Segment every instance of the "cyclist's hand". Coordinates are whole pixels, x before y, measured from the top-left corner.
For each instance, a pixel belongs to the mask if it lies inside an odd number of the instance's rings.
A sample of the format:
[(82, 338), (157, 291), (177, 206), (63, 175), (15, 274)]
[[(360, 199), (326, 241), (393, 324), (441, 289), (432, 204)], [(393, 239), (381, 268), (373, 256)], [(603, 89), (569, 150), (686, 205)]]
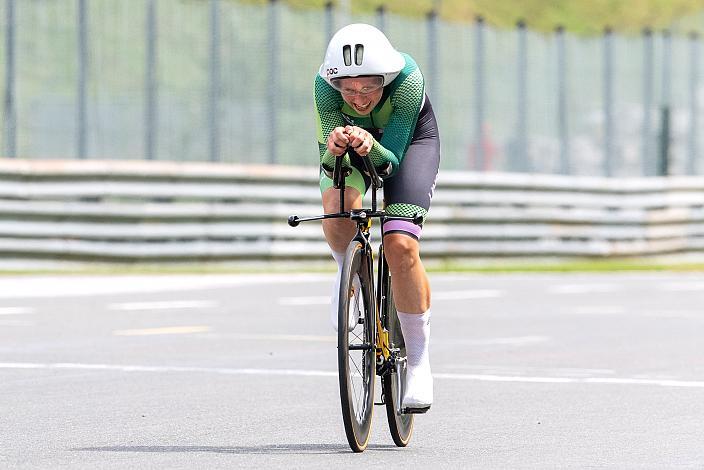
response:
[(361, 156), (366, 156), (370, 151), (374, 142), (374, 138), (368, 131), (356, 126), (346, 126), (345, 131), (349, 138), (349, 145), (355, 152)]
[(336, 127), (329, 135), (327, 141), (327, 148), (330, 153), (338, 157), (343, 155), (346, 153), (349, 142), (349, 138), (346, 132), (344, 127)]

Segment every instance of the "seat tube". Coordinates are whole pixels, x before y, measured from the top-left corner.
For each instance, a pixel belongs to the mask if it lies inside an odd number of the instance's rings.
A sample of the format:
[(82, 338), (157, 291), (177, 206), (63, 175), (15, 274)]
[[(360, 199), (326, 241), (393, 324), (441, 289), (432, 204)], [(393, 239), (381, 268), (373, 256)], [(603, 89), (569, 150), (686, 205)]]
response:
[(378, 278), (377, 285), (377, 302), (380, 316), (384, 315), (386, 302), (389, 302), (386, 296), (388, 273), (388, 264), (386, 263), (383, 246), (383, 234), (382, 237), (382, 242), (379, 246), (378, 261), (378, 270), (377, 274)]
[(345, 191), (344, 176), (342, 179), (342, 184), (341, 184), (339, 189), (340, 199), (340, 212), (344, 212), (345, 198)]

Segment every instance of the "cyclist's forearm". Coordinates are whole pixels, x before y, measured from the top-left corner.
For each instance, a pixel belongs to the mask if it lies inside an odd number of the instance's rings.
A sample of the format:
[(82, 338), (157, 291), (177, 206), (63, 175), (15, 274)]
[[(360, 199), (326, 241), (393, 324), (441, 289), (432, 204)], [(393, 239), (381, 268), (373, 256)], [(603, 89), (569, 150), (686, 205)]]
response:
[[(333, 154), (329, 151), (325, 145), (319, 144), (320, 150), (320, 158), (321, 164), (330, 169), (334, 168), (335, 162), (338, 157)], [(348, 154), (346, 154), (342, 157), (343, 159), (343, 165), (350, 167), (351, 163)]]
[(372, 161), (375, 167), (379, 167), (387, 165), (388, 163), (392, 164), (394, 171), (395, 171), (399, 164), (399, 159), (394, 152), (387, 149), (383, 146), (377, 141), (375, 141), (368, 155)]

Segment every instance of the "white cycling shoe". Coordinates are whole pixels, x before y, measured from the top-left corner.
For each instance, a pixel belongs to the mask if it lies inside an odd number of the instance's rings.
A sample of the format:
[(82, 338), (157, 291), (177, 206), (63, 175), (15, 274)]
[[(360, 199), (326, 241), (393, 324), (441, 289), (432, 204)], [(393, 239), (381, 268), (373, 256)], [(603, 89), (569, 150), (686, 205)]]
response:
[[(360, 306), (357, 300), (359, 295), (361, 294), (361, 285), (358, 276), (353, 277), (353, 290), (350, 294), (350, 313), (348, 317), (348, 331), (352, 331), (357, 326), (361, 315), (359, 310)], [(338, 272), (333, 288), (333, 293), (331, 300), (330, 320), (334, 330), (338, 332), (338, 301), (340, 278), (340, 272)], [(360, 298), (359, 302), (363, 302)]]
[(433, 400), (433, 379), (429, 365), (424, 366), (408, 367), (406, 374), (406, 380), (402, 405), (402, 409), (407, 413), (424, 413), (431, 407)]

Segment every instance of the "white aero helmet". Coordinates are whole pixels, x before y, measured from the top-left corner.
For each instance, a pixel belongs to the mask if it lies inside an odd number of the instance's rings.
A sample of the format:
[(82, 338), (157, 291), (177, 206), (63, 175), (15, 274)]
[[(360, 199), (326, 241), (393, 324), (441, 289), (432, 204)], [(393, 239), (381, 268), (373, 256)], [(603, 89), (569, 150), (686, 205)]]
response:
[(405, 58), (391, 44), (385, 35), (379, 30), (371, 25), (358, 23), (347, 25), (336, 32), (328, 44), (324, 61), (320, 68), (319, 73), (331, 86), (336, 87), (332, 80), (339, 78), (363, 76), (379, 76), (383, 78), (382, 86), (386, 86), (397, 77), (405, 64)]

